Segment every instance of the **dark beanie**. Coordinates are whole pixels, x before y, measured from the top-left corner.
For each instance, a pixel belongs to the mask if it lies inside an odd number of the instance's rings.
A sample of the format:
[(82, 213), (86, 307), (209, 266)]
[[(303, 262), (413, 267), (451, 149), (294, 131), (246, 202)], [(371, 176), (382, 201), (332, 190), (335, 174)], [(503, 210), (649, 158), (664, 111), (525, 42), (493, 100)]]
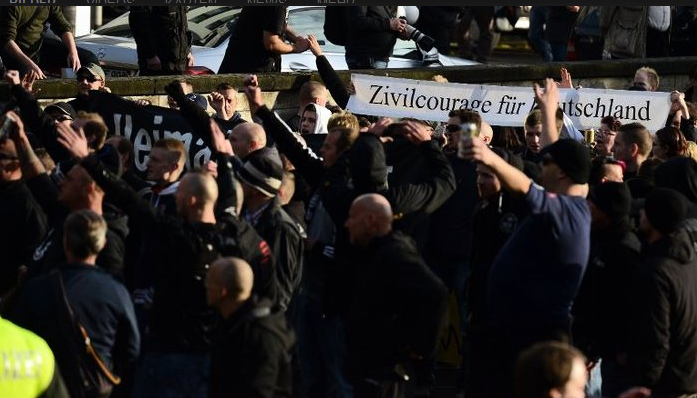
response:
[(277, 194), (280, 187), (283, 176), (283, 170), (280, 164), (262, 151), (257, 150), (249, 154), (245, 159), (245, 164), (238, 172), (238, 177), (244, 182), (269, 197), (273, 197)]
[(654, 180), (655, 186), (659, 188), (671, 188), (681, 193), (691, 202), (697, 202), (697, 162), (690, 157), (678, 156), (669, 159), (658, 166), (655, 171)]
[(654, 228), (664, 235), (670, 234), (676, 230), (685, 219), (687, 215), (688, 202), (684, 195), (675, 190), (667, 188), (657, 188), (647, 197), (644, 206), (645, 213), (648, 220)]
[(627, 184), (620, 182), (606, 182), (597, 185), (592, 188), (589, 194), (588, 199), (603, 213), (612, 219), (617, 219), (629, 215), (631, 208), (631, 204), (632, 198)]
[(384, 189), (387, 184), (387, 171), (385, 150), (382, 143), (378, 137), (372, 134), (361, 134), (351, 147), (348, 154), (349, 168), (354, 188), (357, 193), (377, 192)]
[(570, 139), (559, 139), (559, 140), (544, 148), (541, 152), (542, 159), (547, 159), (553, 161), (575, 184), (584, 184), (588, 183), (590, 174), (591, 162), (590, 153), (587, 147), (576, 140)]

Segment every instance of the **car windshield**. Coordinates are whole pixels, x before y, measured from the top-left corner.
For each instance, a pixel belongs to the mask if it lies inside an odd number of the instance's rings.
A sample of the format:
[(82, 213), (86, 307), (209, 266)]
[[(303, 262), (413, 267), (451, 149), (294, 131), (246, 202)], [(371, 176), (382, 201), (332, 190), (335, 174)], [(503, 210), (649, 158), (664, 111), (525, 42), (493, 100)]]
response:
[[(241, 7), (208, 6), (190, 7), (187, 13), (188, 19), (188, 25), (193, 37), (192, 44), (197, 46), (210, 47), (216, 47), (224, 42), (229, 37), (234, 26)], [(344, 47), (333, 44), (326, 39), (323, 32), (324, 12), (324, 7), (292, 7), (289, 13), (289, 24), (297, 34), (304, 36), (314, 34), (325, 52), (331, 52), (344, 53)], [(132, 37), (128, 21), (128, 14), (124, 14), (95, 30), (95, 34), (128, 38)], [(394, 50), (395, 54), (400, 55), (416, 49), (413, 41), (397, 40)]]

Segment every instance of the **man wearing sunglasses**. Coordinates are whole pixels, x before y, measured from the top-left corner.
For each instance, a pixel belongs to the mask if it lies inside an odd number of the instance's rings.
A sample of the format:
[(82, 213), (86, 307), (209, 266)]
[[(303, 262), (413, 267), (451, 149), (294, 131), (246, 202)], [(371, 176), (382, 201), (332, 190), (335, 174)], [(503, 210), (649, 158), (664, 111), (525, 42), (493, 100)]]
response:
[(69, 104), (77, 111), (83, 110), (85, 111), (89, 111), (89, 90), (97, 90), (110, 92), (110, 89), (106, 85), (106, 78), (103, 70), (98, 64), (90, 63), (79, 68), (76, 74), (77, 85), (78, 93), (75, 99), (68, 101)]

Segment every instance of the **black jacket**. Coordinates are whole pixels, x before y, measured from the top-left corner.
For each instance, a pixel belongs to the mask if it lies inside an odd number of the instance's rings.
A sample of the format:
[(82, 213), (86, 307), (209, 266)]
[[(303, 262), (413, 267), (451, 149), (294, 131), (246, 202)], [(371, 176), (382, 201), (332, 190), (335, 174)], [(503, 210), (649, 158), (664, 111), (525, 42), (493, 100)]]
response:
[(633, 325), (633, 338), (628, 361), (635, 377), (634, 384), (649, 387), (652, 391), (652, 396), (674, 396), (697, 393), (697, 348), (697, 288), (695, 284), (697, 277), (697, 256), (686, 231), (679, 231), (648, 246), (645, 252), (647, 257), (640, 267), (633, 304), (637, 311)]
[[(185, 6), (130, 6), (129, 21), (130, 28), (136, 43), (140, 75), (182, 74), (187, 68), (187, 56), (190, 51), (192, 37), (188, 29), (188, 24)], [(147, 59), (157, 55), (161, 61), (162, 71), (151, 71), (147, 69)]]
[(282, 310), (286, 310), (300, 284), (304, 253), (304, 244), (305, 232), (300, 225), (291, 218), (280, 206), (278, 200), (274, 199), (270, 205), (264, 210), (254, 228), (258, 233), (269, 245), (274, 261), (277, 286), (277, 303)]
[(35, 249), (39, 245), (47, 230), (47, 223), (46, 216), (27, 187), (23, 180), (18, 180), (0, 184), (0, 218), (4, 226), (0, 231), (0, 282), (0, 296), (17, 283), (17, 275), (19, 266), (28, 264)]
[(257, 303), (250, 300), (221, 324), (216, 336), (211, 358), (211, 371), (209, 385), (209, 398), (226, 397), (290, 397), (292, 393), (292, 374), (290, 362), (290, 352), (294, 344), (294, 335), (287, 325), (284, 314), (271, 311), (271, 303), (266, 301)]
[(591, 248), (588, 266), (573, 306), (573, 337), (575, 345), (581, 348), (589, 358), (594, 359), (600, 357), (614, 360), (616, 355), (626, 352), (627, 337), (633, 333), (631, 328), (632, 284), (640, 263), (641, 244), (635, 233), (631, 231), (629, 220), (619, 220), (619, 222), (604, 230), (591, 230)]
[(354, 271), (358, 282), (346, 324), (347, 372), (354, 381), (364, 377), (383, 378), (399, 363), (418, 363), (433, 359), (436, 352), (436, 343), (446, 320), (447, 298), (446, 288), (437, 276), (428, 268), (415, 248), (413, 240), (399, 232), (393, 232), (383, 237), (375, 238), (368, 247), (354, 247), (363, 262), (356, 263)]
[[(49, 271), (61, 263), (66, 261), (63, 249), (63, 224), (69, 213), (68, 209), (58, 201), (58, 190), (48, 175), (45, 173), (27, 180), (27, 184), (36, 199), (46, 214), (48, 219), (49, 230), (40, 244), (34, 252), (30, 263), (28, 276), (33, 277)], [(118, 279), (122, 280), (123, 274), (125, 247), (124, 242), (128, 232), (128, 218), (116, 207), (104, 202), (102, 215), (107, 223), (107, 242), (97, 258), (97, 265)]]
[(149, 325), (149, 335), (145, 337), (149, 349), (162, 352), (207, 353), (210, 347), (210, 334), (218, 321), (218, 316), (206, 303), (204, 280), (209, 264), (221, 255), (241, 257), (249, 262), (253, 268), (257, 265), (257, 260), (249, 255), (249, 251), (259, 248), (243, 248), (236, 237), (229, 233), (223, 233), (215, 224), (188, 222), (178, 217), (167, 216), (156, 211), (123, 181), (108, 171), (93, 157), (86, 157), (81, 164), (104, 191), (107, 197), (133, 219), (142, 225), (138, 226), (157, 238), (153, 239), (147, 249), (154, 277), (154, 296)]
[(386, 6), (377, 6), (359, 7), (348, 7), (348, 19), (353, 22), (349, 26), (349, 30), (345, 47), (347, 57), (360, 54), (384, 58), (391, 56), (397, 39), (397, 32), (391, 30), (389, 20), (396, 17), (396, 7)]

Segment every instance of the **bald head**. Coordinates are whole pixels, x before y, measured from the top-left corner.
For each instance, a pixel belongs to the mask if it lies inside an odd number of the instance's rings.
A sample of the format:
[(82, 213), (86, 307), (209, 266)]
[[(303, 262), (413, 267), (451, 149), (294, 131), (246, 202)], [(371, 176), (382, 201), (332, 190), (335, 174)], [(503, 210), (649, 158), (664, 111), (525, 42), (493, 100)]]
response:
[(261, 149), (266, 146), (266, 134), (262, 126), (258, 124), (249, 122), (245, 122), (234, 127), (230, 135), (230, 140), (233, 150), (238, 157), (243, 158), (253, 151)]
[(482, 121), (481, 124), (480, 135), (479, 135), (482, 140), (487, 144), (490, 144), (493, 138), (493, 129), (491, 125), (484, 121)]
[(235, 257), (226, 257), (215, 260), (212, 264), (206, 275), (206, 296), (208, 305), (217, 307), (225, 319), (229, 317), (239, 306), (250, 298), (254, 281), (254, 277), (253, 272), (250, 266), (245, 260)]
[(390, 204), (384, 196), (377, 194), (365, 194), (356, 198), (353, 202), (350, 209), (348, 218), (345, 225), (349, 232), (351, 243), (355, 245), (364, 246), (370, 243), (373, 238), (387, 235), (392, 230), (393, 213)]
[(187, 219), (191, 219), (191, 211), (197, 212), (203, 209), (212, 209), (218, 197), (218, 188), (215, 179), (208, 173), (204, 171), (192, 171), (185, 174), (180, 183), (175, 195), (178, 212)]

